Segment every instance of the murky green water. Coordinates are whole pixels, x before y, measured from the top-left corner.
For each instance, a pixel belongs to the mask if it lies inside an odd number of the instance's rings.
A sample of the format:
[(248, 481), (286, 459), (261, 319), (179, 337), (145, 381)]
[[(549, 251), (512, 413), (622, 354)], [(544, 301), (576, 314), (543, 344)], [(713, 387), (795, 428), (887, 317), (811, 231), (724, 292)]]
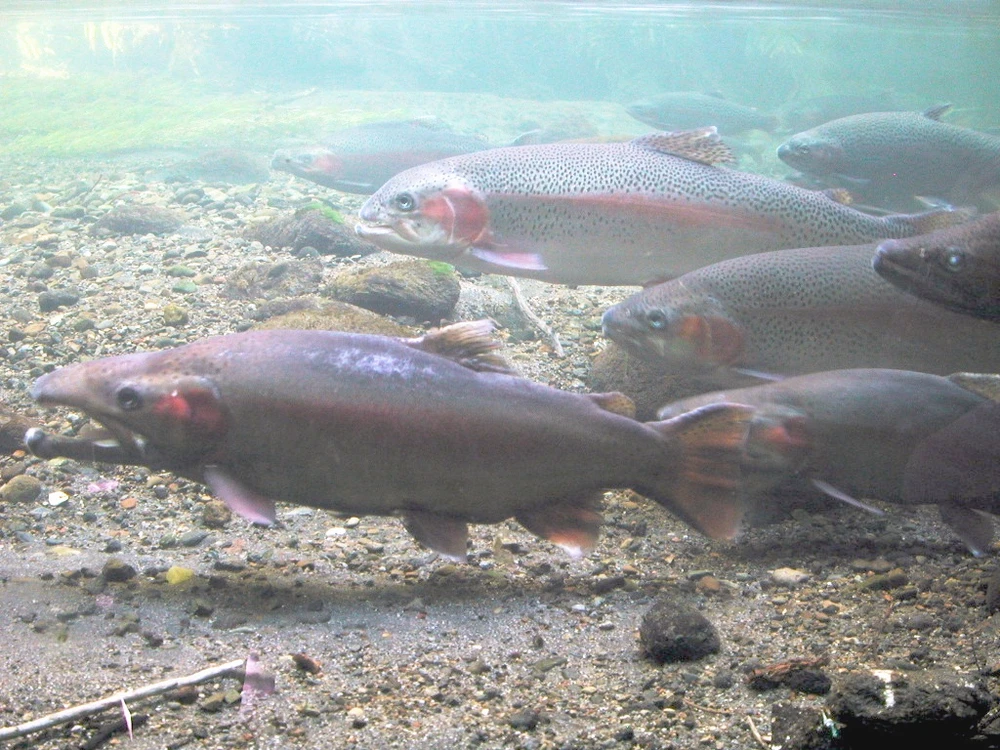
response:
[(562, 112), (577, 113), (579, 123), (559, 123), (567, 135), (623, 135), (647, 130), (622, 113), (622, 104), (661, 90), (710, 92), (775, 113), (807, 98), (828, 95), (886, 95), (899, 108), (923, 109), (935, 103), (953, 102), (952, 122), (988, 129), (1000, 124), (1000, 8), (989, 2), (820, 4), (814, 3), (433, 2), (68, 3), (23, 1), (0, 8), (0, 149), (12, 154), (66, 155), (152, 147), (273, 147), (283, 139), (306, 136), (366, 120), (433, 114), (495, 139), (508, 138), (529, 127), (547, 126), (536, 103), (574, 102)]

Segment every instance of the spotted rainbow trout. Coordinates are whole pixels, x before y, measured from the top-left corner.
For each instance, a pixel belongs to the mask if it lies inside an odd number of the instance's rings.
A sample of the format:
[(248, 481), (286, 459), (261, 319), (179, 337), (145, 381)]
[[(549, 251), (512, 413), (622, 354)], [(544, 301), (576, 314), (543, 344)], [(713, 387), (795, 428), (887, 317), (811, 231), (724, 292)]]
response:
[(942, 105), (923, 112), (873, 112), (836, 119), (795, 135), (779, 147), (777, 156), (792, 167), (823, 179), (830, 186), (862, 191), (867, 199), (890, 205), (905, 197), (924, 196), (960, 203), (975, 202), (983, 191), (1000, 186), (1000, 137), (939, 121), (951, 105)]
[(866, 367), (894, 368), (944, 374), (960, 371), (987, 372), (1000, 371), (1000, 327), (949, 311), (897, 289), (873, 271), (871, 261), (875, 245), (789, 249), (728, 260), (646, 289), (608, 309), (603, 316), (604, 334), (634, 354), (672, 372), (679, 372), (722, 386), (746, 381), (744, 373), (786, 376), (826, 370)]
[(35, 428), (25, 436), (28, 447), (43, 458), (60, 456), (169, 470), (208, 485), (233, 511), (259, 524), (274, 522), (276, 500), (361, 515), (400, 515), (414, 538), (447, 557), (465, 559), (468, 523), (496, 523), (513, 516), (530, 531), (580, 556), (594, 546), (601, 521), (597, 503), (604, 488), (631, 488), (653, 499), (710, 536), (736, 521), (732, 497), (749, 410), (735, 405), (715, 406), (667, 422), (643, 423), (623, 414), (631, 404), (620, 394), (587, 395), (562, 391), (515, 376), (497, 354), (489, 321), (455, 324), (410, 340), (323, 331), (258, 331), (208, 338), (175, 349), (105, 358), (67, 366), (37, 379), (30, 393), (39, 403), (77, 408), (104, 425), (115, 439), (108, 441), (49, 435)]
[(343, 129), (329, 135), (316, 145), (279, 149), (272, 158), (271, 167), (324, 186), (351, 193), (370, 194), (394, 175), (414, 166), (452, 156), (490, 148), (490, 144), (482, 138), (457, 133), (430, 117), (405, 121), (374, 122)]
[(909, 236), (963, 220), (964, 214), (940, 210), (914, 215), (869, 216), (821, 193), (809, 191), (769, 178), (715, 166), (732, 158), (713, 127), (696, 131), (649, 135), (625, 143), (536, 145), (494, 149), (429, 163), (396, 175), (371, 196), (361, 209), (357, 233), (387, 250), (452, 263), (463, 268), (570, 284), (639, 284), (678, 275), (713, 262), (771, 249), (866, 242), (883, 238)]

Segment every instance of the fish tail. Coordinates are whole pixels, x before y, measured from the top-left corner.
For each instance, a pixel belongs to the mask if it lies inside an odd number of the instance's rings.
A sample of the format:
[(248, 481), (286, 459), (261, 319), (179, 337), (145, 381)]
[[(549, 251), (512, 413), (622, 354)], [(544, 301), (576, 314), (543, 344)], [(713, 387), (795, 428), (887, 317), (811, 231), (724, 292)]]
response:
[(975, 209), (946, 207), (938, 208), (914, 214), (905, 214), (886, 216), (885, 220), (903, 233), (897, 236), (912, 236), (926, 234), (934, 231), (963, 223), (972, 218), (976, 213)]
[(646, 487), (639, 490), (665, 507), (700, 532), (714, 539), (733, 539), (740, 530), (746, 509), (743, 470), (747, 441), (755, 409), (739, 404), (722, 402), (695, 409), (668, 420), (649, 424), (670, 441), (673, 460), (654, 487)]

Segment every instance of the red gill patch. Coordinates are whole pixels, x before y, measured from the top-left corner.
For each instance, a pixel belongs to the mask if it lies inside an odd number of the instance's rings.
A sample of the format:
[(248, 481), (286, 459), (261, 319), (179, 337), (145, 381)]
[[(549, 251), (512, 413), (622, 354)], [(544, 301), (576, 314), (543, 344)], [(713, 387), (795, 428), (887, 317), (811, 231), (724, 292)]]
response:
[(744, 338), (741, 330), (726, 319), (715, 316), (689, 315), (684, 317), (676, 324), (676, 336), (691, 344), (698, 359), (720, 365), (728, 365), (737, 361), (743, 352)]
[(448, 232), (449, 241), (461, 243), (468, 246), (475, 245), (481, 246), (490, 244), (489, 233), (489, 210), (481, 196), (468, 188), (447, 188), (423, 200), (420, 209), (423, 216), (436, 222)]
[(152, 413), (170, 425), (183, 428), (186, 433), (203, 437), (218, 437), (225, 433), (226, 425), (226, 418), (215, 394), (207, 389), (192, 389), (184, 391), (175, 390), (157, 399), (151, 409)]

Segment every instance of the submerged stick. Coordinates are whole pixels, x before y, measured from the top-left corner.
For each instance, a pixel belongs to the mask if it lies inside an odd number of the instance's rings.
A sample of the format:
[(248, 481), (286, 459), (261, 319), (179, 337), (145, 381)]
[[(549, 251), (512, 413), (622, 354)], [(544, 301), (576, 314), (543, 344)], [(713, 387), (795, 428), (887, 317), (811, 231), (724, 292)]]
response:
[(519, 283), (514, 277), (507, 276), (506, 279), (511, 289), (516, 303), (521, 313), (535, 326), (549, 338), (553, 351), (557, 357), (564, 357), (565, 353), (557, 335), (550, 326), (546, 323), (533, 311), (524, 295)]
[(238, 675), (242, 673), (245, 661), (241, 659), (205, 669), (190, 675), (166, 680), (143, 687), (117, 693), (106, 698), (62, 710), (15, 726), (0, 728), (0, 741), (21, 737), (65, 723), (83, 718), (110, 708), (118, 707), (124, 702), (162, 694), (181, 687), (197, 684), (221, 677)]

